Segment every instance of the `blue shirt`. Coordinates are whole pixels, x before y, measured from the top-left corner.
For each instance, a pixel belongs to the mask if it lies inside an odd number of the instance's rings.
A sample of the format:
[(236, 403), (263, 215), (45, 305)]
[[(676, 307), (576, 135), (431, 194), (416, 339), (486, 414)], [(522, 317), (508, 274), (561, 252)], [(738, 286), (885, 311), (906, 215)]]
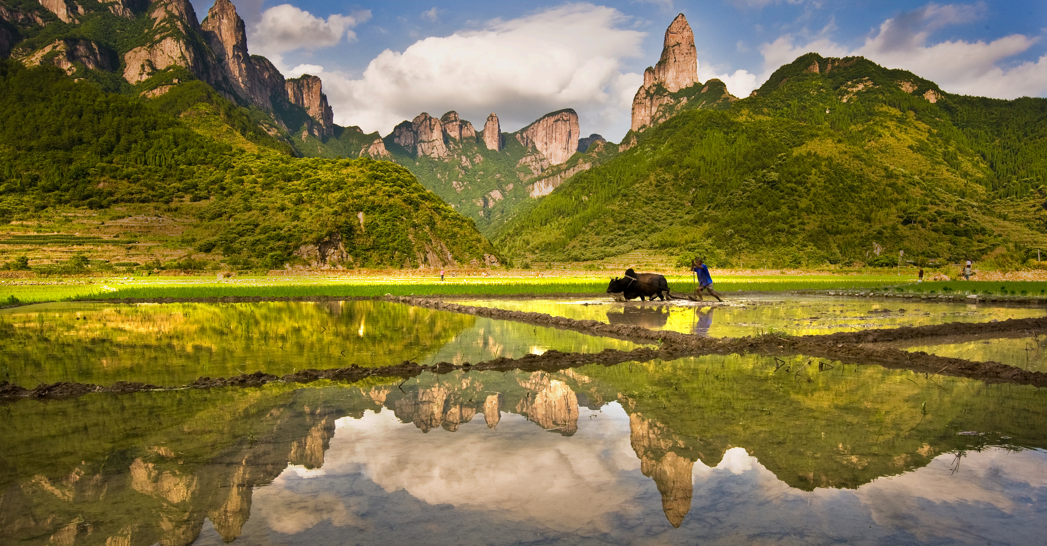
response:
[(703, 263), (702, 265), (691, 268), (697, 274), (700, 287), (701, 286), (709, 285), (713, 284), (709, 271), (707, 266)]

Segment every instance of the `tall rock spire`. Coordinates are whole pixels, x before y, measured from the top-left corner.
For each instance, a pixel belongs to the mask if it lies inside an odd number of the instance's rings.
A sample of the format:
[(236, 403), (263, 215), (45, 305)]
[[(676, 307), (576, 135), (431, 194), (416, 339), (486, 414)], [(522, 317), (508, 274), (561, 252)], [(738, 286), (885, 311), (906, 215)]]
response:
[(685, 16), (681, 13), (675, 18), (666, 31), (663, 43), (663, 50), (659, 61), (653, 70), (655, 81), (662, 84), (669, 92), (675, 92), (692, 85), (698, 82), (697, 73), (697, 56), (693, 32)]
[(496, 151), (501, 151), (503, 147), (499, 118), (495, 113), (491, 113), (487, 119), (483, 131), (483, 137), (485, 145), (489, 150)]
[(303, 107), (319, 126), (319, 131), (322, 136), (330, 136), (334, 134), (333, 111), (329, 104), (327, 97), (323, 92), (321, 78), (310, 75), (304, 75), (299, 78), (285, 80), (288, 99), (291, 103)]
[(666, 30), (661, 57), (656, 66), (646, 68), (644, 75), (644, 84), (636, 93), (633, 102), (631, 130), (639, 131), (653, 124), (661, 106), (673, 100), (666, 93), (674, 93), (697, 83), (697, 55), (694, 43), (694, 34), (684, 15), (680, 13)]

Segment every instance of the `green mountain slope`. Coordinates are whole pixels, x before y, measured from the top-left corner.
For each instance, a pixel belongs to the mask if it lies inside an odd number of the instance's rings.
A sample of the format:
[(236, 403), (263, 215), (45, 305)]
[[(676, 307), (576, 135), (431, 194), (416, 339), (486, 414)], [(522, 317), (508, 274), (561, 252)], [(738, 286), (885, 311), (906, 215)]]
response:
[(688, 110), (641, 134), (636, 146), (600, 167), (578, 175), (497, 233), (496, 243), (514, 257), (542, 260), (591, 260), (647, 249), (687, 260), (697, 252), (718, 265), (758, 266), (817, 265), (828, 263), (898, 263), (899, 251), (912, 260), (958, 260), (968, 255), (978, 258), (1001, 247), (1023, 256), (1029, 247), (1047, 247), (1047, 187), (1047, 99), (1005, 101), (944, 94), (935, 84), (901, 70), (887, 70), (861, 58), (827, 59), (810, 53), (779, 69), (754, 97), (735, 102), (728, 111)]
[[(472, 223), (425, 189), (403, 167), (364, 158), (352, 160), (299, 159), (253, 124), (246, 110), (234, 106), (203, 84), (179, 86), (154, 102), (106, 92), (87, 82), (74, 82), (55, 67), (26, 69), (14, 61), (1, 61), (0, 70), (0, 221), (13, 223), (0, 231), (0, 236), (23, 233), (83, 233), (121, 240), (93, 257), (113, 260), (132, 252), (140, 264), (145, 259), (250, 268), (303, 264), (354, 267), (406, 267), (493, 262), (494, 250)], [(134, 232), (143, 247), (123, 249), (129, 215), (169, 227)], [(26, 250), (5, 244), (4, 252), (12, 256)]]

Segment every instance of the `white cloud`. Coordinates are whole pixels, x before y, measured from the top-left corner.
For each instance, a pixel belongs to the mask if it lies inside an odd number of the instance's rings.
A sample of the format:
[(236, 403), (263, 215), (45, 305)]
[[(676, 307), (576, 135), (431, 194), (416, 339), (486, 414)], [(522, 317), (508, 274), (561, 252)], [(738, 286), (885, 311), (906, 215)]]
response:
[(344, 37), (349, 41), (355, 40), (355, 33), (350, 29), (368, 20), (371, 15), (370, 10), (360, 11), (348, 16), (334, 13), (325, 20), (289, 4), (283, 4), (268, 9), (262, 14), (261, 19), (251, 30), (249, 37), (252, 53), (275, 57), (282, 53), (299, 49), (317, 49), (337, 45)]
[(390, 132), (394, 125), (425, 110), (436, 117), (452, 109), (476, 124), (482, 124), (490, 112), (498, 113), (504, 129), (515, 130), (549, 112), (568, 107), (578, 110), (585, 132), (600, 132), (613, 139), (627, 132), (632, 94), (642, 83), (642, 75), (622, 72), (620, 59), (642, 55), (643, 32), (623, 28), (632, 21), (615, 9), (583, 3), (565, 5), (509, 21), (493, 20), (477, 31), (461, 31), (447, 37), (432, 37), (420, 40), (401, 52), (387, 50), (375, 57), (358, 80), (325, 72), (324, 86), (339, 124), (360, 126), (366, 131)]
[(320, 65), (306, 64), (300, 64), (288, 70), (281, 70), (281, 73), (287, 78), (296, 78), (306, 74), (317, 76), (324, 72), (324, 68)]
[(422, 13), (422, 17), (430, 21), (435, 23), (438, 19), (438, 11), (436, 7), (434, 7)]
[(1043, 96), (1047, 91), (1047, 55), (1040, 57), (1036, 62), (1028, 61), (1012, 66), (1006, 66), (1006, 60), (1028, 50), (1039, 40), (1016, 34), (1003, 37), (987, 43), (982, 41), (970, 42), (959, 40), (928, 44), (931, 33), (947, 26), (975, 21), (984, 11), (983, 5), (965, 6), (930, 4), (922, 8), (901, 14), (882, 23), (875, 34), (866, 39), (861, 47), (849, 48), (824, 37), (809, 41), (800, 41), (788, 34), (760, 47), (764, 60), (763, 82), (777, 68), (808, 52), (816, 52), (824, 56), (840, 57), (853, 55), (862, 56), (889, 68), (905, 69), (937, 83), (947, 92), (1010, 99), (1025, 96)]

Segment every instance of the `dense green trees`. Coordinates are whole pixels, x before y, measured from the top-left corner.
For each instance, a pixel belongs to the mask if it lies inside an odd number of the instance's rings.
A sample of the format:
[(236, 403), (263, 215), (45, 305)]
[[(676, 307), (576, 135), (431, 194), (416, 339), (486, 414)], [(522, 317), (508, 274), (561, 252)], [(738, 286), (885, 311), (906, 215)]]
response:
[[(643, 133), (637, 146), (601, 167), (580, 174), (504, 228), (496, 238), (512, 256), (554, 260), (595, 260), (639, 249), (680, 255), (704, 254), (716, 265), (755, 266), (794, 266), (845, 263), (899, 262), (899, 252), (916, 261), (957, 260), (966, 255), (981, 256), (1021, 236), (1023, 245), (1047, 243), (1047, 218), (1028, 203), (1043, 199), (1041, 187), (1047, 179), (1047, 99), (1004, 101), (952, 96), (909, 73), (884, 69), (861, 58), (829, 61), (811, 53), (777, 71), (753, 98), (736, 102), (728, 112), (688, 110)], [(1006, 213), (1015, 206), (1006, 198), (1016, 198), (1023, 215)], [(821, 72), (810, 70), (817, 61)]]

